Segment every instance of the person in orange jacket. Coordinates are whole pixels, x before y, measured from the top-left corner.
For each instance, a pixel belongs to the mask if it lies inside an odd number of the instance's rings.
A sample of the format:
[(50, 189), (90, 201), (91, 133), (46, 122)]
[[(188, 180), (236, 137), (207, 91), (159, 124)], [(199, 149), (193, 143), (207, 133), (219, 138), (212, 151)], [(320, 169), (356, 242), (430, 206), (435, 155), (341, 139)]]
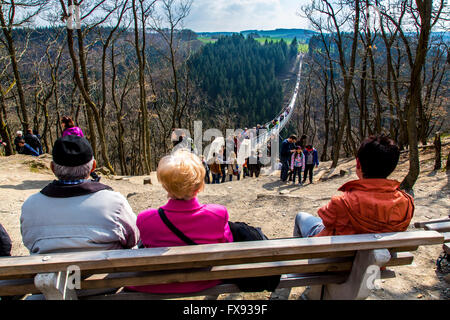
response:
[(372, 136), (363, 141), (358, 151), (356, 161), (356, 172), (359, 179), (348, 182), (342, 186), (338, 190), (343, 192), (343, 194), (332, 198), (328, 204), (318, 210), (318, 217), (302, 212), (298, 213), (295, 219), (294, 237), (303, 237), (324, 236), (396, 232), (405, 231), (409, 225), (414, 213), (414, 202), (411, 196), (399, 189), (400, 182), (386, 178), (395, 170), (399, 160), (400, 152), (394, 141), (385, 136)]

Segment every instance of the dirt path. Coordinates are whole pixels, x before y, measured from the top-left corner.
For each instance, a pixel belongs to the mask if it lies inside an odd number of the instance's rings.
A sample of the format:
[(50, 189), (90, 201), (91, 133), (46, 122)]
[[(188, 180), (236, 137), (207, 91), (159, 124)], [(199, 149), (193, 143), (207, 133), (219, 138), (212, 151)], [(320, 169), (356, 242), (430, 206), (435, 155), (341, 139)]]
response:
[[(300, 211), (316, 213), (318, 208), (326, 204), (332, 195), (337, 195), (339, 186), (352, 179), (356, 179), (354, 159), (343, 159), (335, 172), (346, 171), (347, 175), (323, 182), (319, 182), (301, 187), (280, 184), (277, 174), (272, 176), (262, 176), (258, 178), (247, 178), (239, 182), (235, 181), (217, 185), (207, 185), (204, 192), (200, 194), (200, 201), (225, 205), (228, 209), (231, 221), (243, 221), (255, 226), (259, 226), (269, 238), (288, 237), (292, 236), (295, 214)], [(35, 159), (25, 156), (15, 156), (1, 159), (0, 174), (0, 223), (7, 229), (13, 241), (13, 255), (27, 255), (28, 251), (22, 244), (20, 232), (20, 208), (27, 197), (38, 191), (55, 178), (48, 169), (50, 158)], [(369, 299), (450, 299), (450, 285), (443, 280), (441, 275), (436, 272), (435, 262), (442, 250), (442, 245), (422, 247), (415, 253), (414, 265), (394, 268), (397, 278), (383, 280), (382, 289), (373, 291)], [(428, 152), (421, 155), (421, 174), (415, 188), (415, 215), (412, 222), (445, 217), (450, 213), (450, 176), (443, 171), (433, 172), (433, 152)], [(124, 181), (116, 177), (109, 178), (103, 177), (102, 181), (127, 197), (136, 214), (149, 207), (157, 207), (166, 203), (166, 194), (156, 180), (155, 174), (151, 174), (153, 185), (143, 185), (143, 177), (125, 177)], [(222, 295), (221, 299), (264, 299), (269, 297), (269, 293), (245, 294)], [(400, 165), (391, 178), (400, 180), (406, 173), (408, 168), (407, 155), (403, 153)], [(288, 299), (298, 299), (305, 288), (294, 288)], [(316, 173), (316, 180), (329, 167), (329, 163), (322, 163)], [(448, 145), (443, 154), (448, 154)], [(409, 229), (414, 230), (412, 223)]]

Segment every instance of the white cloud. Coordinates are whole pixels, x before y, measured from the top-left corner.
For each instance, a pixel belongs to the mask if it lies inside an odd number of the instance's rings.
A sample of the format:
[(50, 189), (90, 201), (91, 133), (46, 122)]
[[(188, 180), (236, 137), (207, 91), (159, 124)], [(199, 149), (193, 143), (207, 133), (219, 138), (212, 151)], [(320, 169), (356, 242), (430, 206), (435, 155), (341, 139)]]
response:
[(185, 20), (185, 27), (192, 29), (198, 32), (213, 31), (225, 31), (238, 32), (243, 30), (254, 29), (266, 30), (280, 28), (307, 28), (309, 23), (296, 14), (301, 4), (308, 0), (207, 0), (194, 0), (191, 10), (191, 15)]

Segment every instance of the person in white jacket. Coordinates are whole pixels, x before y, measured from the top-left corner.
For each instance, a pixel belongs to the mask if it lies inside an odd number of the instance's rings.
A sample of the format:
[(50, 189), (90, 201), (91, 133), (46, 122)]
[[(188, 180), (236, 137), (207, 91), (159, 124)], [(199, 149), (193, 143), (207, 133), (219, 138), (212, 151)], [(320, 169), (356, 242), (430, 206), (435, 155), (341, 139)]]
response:
[(88, 180), (91, 172), (95, 170), (96, 164), (90, 144), (85, 138), (74, 136), (67, 136), (57, 140), (53, 148), (53, 161), (50, 166), (58, 179), (52, 182), (39, 192), (29, 197), (22, 206), (21, 220), (21, 230), (23, 242), (31, 254), (41, 254), (78, 251), (122, 249), (135, 247), (139, 240), (139, 232), (136, 226), (136, 216), (124, 196), (109, 187), (98, 182)]

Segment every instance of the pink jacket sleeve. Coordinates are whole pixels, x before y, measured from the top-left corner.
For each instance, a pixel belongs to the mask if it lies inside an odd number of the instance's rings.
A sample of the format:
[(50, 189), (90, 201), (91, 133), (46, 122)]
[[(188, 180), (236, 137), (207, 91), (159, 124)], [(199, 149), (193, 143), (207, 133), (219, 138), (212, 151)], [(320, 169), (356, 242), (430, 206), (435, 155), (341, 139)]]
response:
[(232, 242), (234, 241), (232, 233), (228, 223), (229, 219), (228, 220), (229, 216), (227, 211), (226, 220), (226, 222), (224, 228), (224, 242)]

